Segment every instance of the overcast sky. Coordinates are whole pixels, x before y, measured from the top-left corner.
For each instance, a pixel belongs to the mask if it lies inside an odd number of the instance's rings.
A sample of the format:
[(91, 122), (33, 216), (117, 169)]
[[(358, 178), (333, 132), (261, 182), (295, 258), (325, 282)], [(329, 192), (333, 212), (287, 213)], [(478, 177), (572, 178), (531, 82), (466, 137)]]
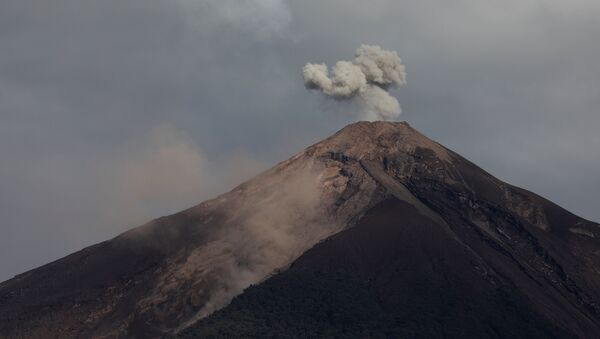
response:
[(404, 111), (400, 118), (506, 181), (531, 190), (588, 219), (600, 221), (600, 109), (600, 2), (589, 0), (413, 0), (409, 1), (255, 0), (0, 0), (0, 281), (53, 260), (156, 217), (176, 212), (221, 192), (356, 120), (345, 105), (339, 105), (303, 88), (301, 69), (306, 62), (328, 62), (351, 58), (355, 49), (365, 42), (398, 51), (407, 67), (408, 84), (394, 91)]

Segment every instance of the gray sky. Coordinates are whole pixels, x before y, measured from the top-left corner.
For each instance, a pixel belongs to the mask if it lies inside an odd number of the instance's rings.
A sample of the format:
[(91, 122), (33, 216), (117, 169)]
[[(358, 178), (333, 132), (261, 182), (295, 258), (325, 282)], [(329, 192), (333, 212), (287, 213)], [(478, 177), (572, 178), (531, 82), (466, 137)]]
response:
[(186, 208), (229, 188), (355, 120), (348, 106), (331, 102), (303, 88), (301, 69), (306, 62), (328, 62), (349, 58), (361, 43), (375, 44), (398, 51), (407, 67), (408, 85), (393, 91), (405, 112), (400, 117), (430, 137), (451, 148), (502, 179), (538, 193), (588, 219), (600, 220), (600, 178), (600, 111), (600, 22), (600, 2), (579, 0), (452, 0), (373, 1), (193, 0), (19, 0), (0, 0), (0, 281), (109, 237), (148, 220)]

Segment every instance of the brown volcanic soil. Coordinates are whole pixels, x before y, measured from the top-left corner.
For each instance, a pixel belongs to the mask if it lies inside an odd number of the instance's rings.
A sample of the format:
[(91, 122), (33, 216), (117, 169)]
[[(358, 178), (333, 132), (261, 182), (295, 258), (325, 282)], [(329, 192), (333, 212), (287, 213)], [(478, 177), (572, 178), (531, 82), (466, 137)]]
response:
[(352, 338), (569, 338), (575, 336), (566, 329), (559, 328), (534, 309), (529, 299), (536, 298), (545, 299), (543, 295), (526, 295), (517, 290), (512, 283), (494, 272), (475, 254), (449, 234), (443, 226), (424, 216), (410, 204), (392, 198), (371, 209), (357, 226), (334, 236), (316, 246), (301, 257), (286, 271), (257, 286), (252, 287), (233, 301), (231, 305), (196, 324), (179, 335), (185, 338), (263, 338), (275, 337), (298, 338), (323, 337)]

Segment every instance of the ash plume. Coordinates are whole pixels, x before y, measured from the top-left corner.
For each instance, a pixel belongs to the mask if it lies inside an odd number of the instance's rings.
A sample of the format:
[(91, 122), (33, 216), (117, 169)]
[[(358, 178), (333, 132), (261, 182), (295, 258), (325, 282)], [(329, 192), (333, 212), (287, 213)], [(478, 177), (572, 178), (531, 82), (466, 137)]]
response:
[(396, 98), (389, 94), (388, 89), (406, 84), (406, 74), (405, 67), (396, 51), (387, 51), (376, 45), (362, 45), (356, 50), (354, 61), (338, 61), (333, 67), (330, 74), (326, 64), (319, 64), (307, 63), (303, 69), (304, 84), (307, 89), (319, 90), (327, 96), (337, 100), (353, 100), (361, 107), (362, 117), (367, 120), (393, 120), (401, 114), (401, 108)]
[[(250, 285), (258, 283), (273, 273), (273, 269), (281, 269), (290, 263), (319, 240), (339, 231), (340, 225), (328, 219), (322, 207), (321, 191), (327, 180), (320, 177), (311, 164), (307, 167), (299, 167), (292, 177), (282, 177), (274, 187), (255, 187), (251, 185), (236, 189), (252, 191), (253, 200), (233, 200), (228, 202), (236, 205), (235, 214), (231, 216), (231, 222), (234, 228), (220, 228), (218, 238), (208, 245), (194, 250), (182, 266), (175, 266), (173, 272), (167, 274), (168, 278), (188, 282), (190, 272), (199, 271), (210, 272), (209, 278), (195, 279), (201, 283), (205, 280), (211, 282), (207, 285), (195, 287), (205, 299), (202, 308), (175, 331), (178, 332), (226, 305)], [(176, 284), (164, 283), (165, 289), (180, 288)]]

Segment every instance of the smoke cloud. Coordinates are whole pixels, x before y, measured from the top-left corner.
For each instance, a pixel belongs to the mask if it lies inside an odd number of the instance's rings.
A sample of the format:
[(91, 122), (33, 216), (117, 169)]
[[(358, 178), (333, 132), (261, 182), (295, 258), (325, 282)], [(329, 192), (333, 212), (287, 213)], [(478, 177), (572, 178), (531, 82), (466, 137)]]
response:
[(353, 61), (338, 61), (333, 67), (330, 75), (326, 64), (315, 64), (309, 63), (304, 66), (303, 73), (305, 87), (314, 90), (319, 90), (326, 95), (337, 100), (353, 100), (361, 107), (362, 117), (367, 120), (393, 120), (401, 114), (401, 108), (396, 98), (389, 94), (388, 90), (392, 87), (396, 87), (406, 84), (406, 74), (405, 67), (396, 51), (387, 51), (376, 45), (362, 45), (355, 51), (355, 57)]
[(110, 164), (98, 176), (98, 184), (93, 189), (101, 200), (96, 204), (101, 207), (96, 218), (102, 221), (98, 227), (105, 225), (114, 225), (113, 233), (126, 230), (118, 227), (143, 224), (151, 216), (170, 214), (221, 193), (264, 170), (269, 165), (244, 150), (228, 151), (216, 156), (209, 156), (186, 131), (171, 124), (159, 124), (138, 137), (132, 139), (122, 146), (120, 151), (110, 155), (105, 161)]
[(279, 269), (287, 265), (318, 241), (339, 230), (339, 225), (332, 221), (325, 219), (317, 178), (310, 168), (303, 168), (292, 177), (287, 177), (277, 185), (253, 196), (256, 200), (248, 202), (244, 201), (237, 209), (237, 215), (232, 219), (233, 228), (223, 230), (215, 246), (200, 249), (200, 259), (217, 255), (222, 261), (212, 267), (211, 278), (214, 282), (204, 306), (186, 325), (193, 323), (228, 304), (234, 296), (238, 295), (249, 286), (258, 283), (273, 273), (273, 269)]

